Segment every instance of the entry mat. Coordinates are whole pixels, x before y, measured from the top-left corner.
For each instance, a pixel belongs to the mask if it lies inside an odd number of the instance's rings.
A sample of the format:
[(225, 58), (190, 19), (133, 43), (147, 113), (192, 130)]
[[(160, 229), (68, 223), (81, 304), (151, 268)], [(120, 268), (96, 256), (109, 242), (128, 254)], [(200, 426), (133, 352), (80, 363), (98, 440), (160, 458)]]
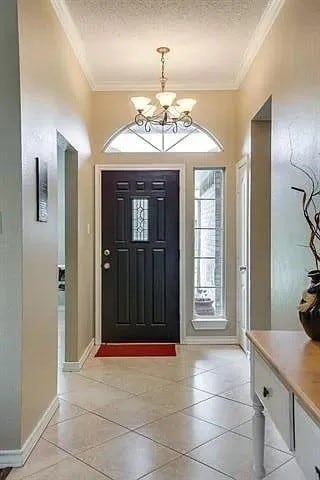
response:
[(6, 479), (9, 474), (11, 470), (11, 468), (7, 468), (1, 469), (0, 467), (0, 480), (2, 480)]
[(95, 356), (98, 357), (161, 357), (176, 356), (176, 351), (175, 344), (102, 344), (99, 348)]

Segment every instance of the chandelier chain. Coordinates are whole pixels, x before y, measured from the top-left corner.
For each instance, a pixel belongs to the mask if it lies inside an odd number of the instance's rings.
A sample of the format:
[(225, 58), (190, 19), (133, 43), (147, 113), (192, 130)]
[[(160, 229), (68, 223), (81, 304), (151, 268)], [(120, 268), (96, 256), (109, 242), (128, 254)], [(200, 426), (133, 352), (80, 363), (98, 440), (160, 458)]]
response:
[(167, 77), (165, 73), (165, 56), (164, 52), (162, 52), (161, 57), (162, 68), (161, 75), (161, 91), (164, 92), (165, 90), (166, 83), (167, 81)]

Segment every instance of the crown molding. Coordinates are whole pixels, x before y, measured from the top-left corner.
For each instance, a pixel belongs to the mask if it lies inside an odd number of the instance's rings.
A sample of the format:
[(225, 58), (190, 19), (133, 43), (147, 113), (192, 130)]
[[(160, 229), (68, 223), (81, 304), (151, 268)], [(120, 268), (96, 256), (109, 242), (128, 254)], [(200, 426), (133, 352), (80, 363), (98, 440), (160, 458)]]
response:
[[(96, 91), (146, 91), (155, 92), (159, 91), (159, 83), (138, 83), (133, 84), (124, 82), (100, 82), (94, 84), (93, 90)], [(176, 91), (201, 91), (224, 90), (234, 90), (238, 87), (233, 83), (218, 84), (212, 83), (200, 83), (196, 84), (180, 83), (170, 82), (170, 89)]]
[(76, 57), (91, 88), (94, 89), (94, 82), (89, 65), (86, 58), (84, 46), (77, 29), (70, 14), (67, 6), (64, 0), (51, 0), (51, 4), (57, 16), (73, 50)]
[(248, 46), (245, 52), (240, 69), (235, 82), (235, 87), (238, 89), (241, 85), (252, 64), (272, 27), (280, 12), (286, 0), (271, 0), (269, 4), (263, 14), (251, 38)]
[[(239, 89), (255, 58), (286, 0), (271, 0), (263, 14), (251, 38), (243, 58), (239, 72), (236, 78), (235, 82), (227, 82), (223, 84), (210, 83), (188, 84), (171, 83), (171, 88), (176, 90), (195, 91), (206, 90), (210, 91), (215, 90), (235, 90)], [(95, 81), (87, 60), (84, 46), (82, 41), (64, 0), (51, 0), (52, 6), (59, 20), (92, 90), (95, 91), (157, 91), (159, 87), (157, 83), (147, 84), (149, 83), (133, 84), (119, 81), (119, 82), (108, 81), (100, 82)]]

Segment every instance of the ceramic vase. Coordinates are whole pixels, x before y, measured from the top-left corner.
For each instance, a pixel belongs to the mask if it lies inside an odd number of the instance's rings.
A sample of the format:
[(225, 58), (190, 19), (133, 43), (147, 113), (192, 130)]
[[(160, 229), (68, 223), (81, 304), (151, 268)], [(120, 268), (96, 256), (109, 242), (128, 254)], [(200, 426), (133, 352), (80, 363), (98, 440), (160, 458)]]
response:
[(313, 270), (308, 273), (308, 277), (312, 280), (308, 288), (303, 294), (301, 301), (298, 307), (300, 321), (306, 333), (311, 339), (316, 341), (320, 341), (320, 270)]

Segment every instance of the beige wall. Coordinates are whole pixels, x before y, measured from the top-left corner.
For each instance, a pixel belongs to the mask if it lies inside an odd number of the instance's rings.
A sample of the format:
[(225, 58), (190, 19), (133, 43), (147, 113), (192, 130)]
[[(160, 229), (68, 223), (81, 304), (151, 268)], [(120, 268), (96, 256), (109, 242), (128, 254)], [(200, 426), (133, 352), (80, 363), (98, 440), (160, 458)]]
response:
[(252, 329), (270, 329), (271, 323), (270, 315), (271, 301), (271, 205), (271, 121), (258, 121), (254, 120), (251, 126), (251, 166), (250, 177), (251, 181), (250, 196), (250, 244), (249, 253), (250, 257), (249, 261), (250, 267), (250, 310), (249, 315)]
[[(186, 312), (187, 336), (206, 336), (210, 335), (223, 336), (232, 336), (236, 334), (236, 324), (235, 311), (236, 307), (235, 262), (235, 177), (235, 134), (236, 108), (235, 101), (236, 93), (231, 91), (203, 92), (178, 92), (182, 96), (196, 96), (198, 103), (194, 110), (194, 117), (198, 123), (213, 133), (224, 146), (224, 152), (209, 154), (111, 154), (106, 154), (102, 152), (105, 143), (118, 129), (131, 122), (134, 117), (134, 112), (130, 104), (130, 97), (141, 92), (94, 92), (92, 107), (92, 129), (93, 162), (99, 164), (120, 163), (124, 164), (131, 163), (156, 163), (163, 164), (172, 163), (185, 165), (186, 171), (186, 215), (185, 224), (186, 246)], [(227, 288), (226, 295), (228, 325), (226, 330), (206, 331), (195, 331), (191, 324), (193, 308), (192, 302), (193, 294), (193, 264), (192, 260), (193, 248), (193, 170), (194, 166), (221, 166), (226, 168), (226, 284)], [(155, 95), (151, 91), (150, 96)]]
[[(299, 196), (290, 189), (290, 185), (301, 185), (304, 180), (290, 165), (289, 127), (292, 133), (295, 160), (308, 165), (318, 166), (320, 114), (320, 72), (318, 63), (320, 51), (320, 3), (314, 0), (288, 0), (256, 59), (239, 92), (195, 92), (199, 103), (193, 112), (197, 122), (212, 131), (225, 147), (224, 152), (217, 154), (191, 155), (155, 155), (154, 159), (143, 155), (107, 155), (101, 152), (105, 141), (118, 129), (132, 120), (133, 112), (129, 106), (130, 92), (91, 92), (48, 0), (19, 0), (20, 67), (21, 71), (22, 162), (20, 148), (20, 114), (17, 24), (14, 0), (2, 0), (0, 6), (0, 54), (0, 61), (7, 67), (0, 77), (0, 98), (6, 109), (0, 111), (0, 126), (9, 132), (1, 137), (0, 162), (0, 209), (2, 216), (3, 231), (0, 235), (1, 270), (0, 281), (6, 295), (0, 292), (1, 334), (6, 340), (0, 346), (0, 365), (10, 365), (8, 372), (0, 369), (0, 385), (6, 384), (6, 395), (0, 398), (1, 427), (0, 432), (0, 448), (20, 448), (56, 394), (57, 301), (56, 284), (57, 240), (57, 193), (56, 132), (60, 132), (79, 153), (78, 186), (78, 265), (79, 279), (75, 361), (79, 358), (93, 335), (93, 164), (140, 162), (179, 163), (186, 165), (187, 212), (185, 230), (187, 240), (186, 251), (187, 335), (211, 335), (212, 331), (195, 333), (190, 324), (192, 308), (192, 232), (193, 216), (192, 193), (193, 166), (225, 166), (227, 171), (226, 273), (228, 330), (215, 333), (219, 335), (235, 335), (236, 275), (235, 238), (235, 163), (244, 155), (251, 155), (250, 123), (255, 114), (271, 94), (273, 98), (271, 229), (272, 267), (271, 315), (273, 328), (296, 328), (298, 324), (295, 307), (305, 280), (305, 270), (314, 266), (308, 250), (297, 245), (307, 242), (307, 231), (302, 216)], [(42, 224), (35, 221), (36, 190), (34, 168), (36, 155), (49, 163), (49, 223)], [(92, 229), (88, 235), (88, 223)]]
[(19, 449), (21, 424), (20, 419), (21, 391), (21, 355), (22, 287), (22, 223), (21, 168), (20, 115), (19, 53), (18, 47), (17, 12), (15, 3), (11, 0), (1, 0), (0, 5), (0, 63), (1, 67), (0, 82), (0, 219), (0, 386), (0, 449)]
[(272, 94), (272, 160), (271, 193), (271, 311), (272, 329), (298, 329), (298, 322), (296, 308), (302, 288), (306, 285), (306, 271), (314, 267), (314, 263), (308, 249), (297, 245), (308, 243), (308, 231), (302, 216), (300, 196), (289, 188), (293, 185), (304, 185), (304, 177), (298, 174), (289, 164), (290, 152), (289, 130), (291, 131), (294, 155), (294, 160), (302, 164), (315, 167), (319, 166), (320, 136), (320, 71), (319, 67), (320, 49), (320, 3), (316, 0), (287, 0), (280, 14), (249, 72), (238, 94), (239, 106), (238, 155), (250, 154), (250, 121), (268, 98)]
[[(79, 183), (78, 239), (78, 261), (79, 283), (78, 325), (75, 337), (77, 341), (76, 350), (78, 360), (93, 335), (93, 281), (92, 277), (93, 247), (92, 234), (87, 234), (87, 223), (92, 225), (93, 207), (91, 152), (89, 137), (90, 98), (91, 92), (59, 22), (48, 0), (19, 0), (19, 12), (22, 132), (22, 169), (23, 233), (23, 303), (22, 346), (22, 428), (21, 441), (24, 442), (56, 394), (57, 348), (57, 300), (56, 277), (57, 253), (57, 130), (61, 133), (78, 152)], [(35, 160), (37, 156), (49, 163), (49, 223), (36, 223), (36, 203)]]

